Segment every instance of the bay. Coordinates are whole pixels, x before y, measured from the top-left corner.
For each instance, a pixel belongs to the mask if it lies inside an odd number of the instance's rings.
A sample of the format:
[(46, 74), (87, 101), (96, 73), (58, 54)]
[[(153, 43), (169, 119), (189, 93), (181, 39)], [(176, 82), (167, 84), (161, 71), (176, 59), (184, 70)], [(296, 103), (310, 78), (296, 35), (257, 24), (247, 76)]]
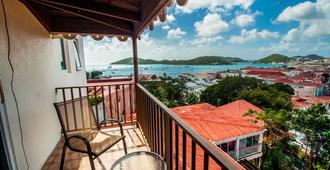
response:
[[(188, 73), (214, 73), (219, 71), (232, 70), (238, 70), (245, 67), (274, 67), (283, 66), (286, 64), (277, 64), (273, 63), (265, 64), (258, 63), (258, 64), (250, 62), (241, 62), (231, 65), (177, 65), (157, 64), (139, 65), (139, 74), (154, 74), (158, 76), (164, 75), (165, 72), (169, 76), (173, 77), (177, 77), (181, 74)], [(102, 71), (104, 76), (121, 77), (125, 77), (133, 75), (133, 65), (111, 65), (111, 68), (107, 68), (107, 65), (87, 65), (86, 68), (87, 71), (98, 70)]]

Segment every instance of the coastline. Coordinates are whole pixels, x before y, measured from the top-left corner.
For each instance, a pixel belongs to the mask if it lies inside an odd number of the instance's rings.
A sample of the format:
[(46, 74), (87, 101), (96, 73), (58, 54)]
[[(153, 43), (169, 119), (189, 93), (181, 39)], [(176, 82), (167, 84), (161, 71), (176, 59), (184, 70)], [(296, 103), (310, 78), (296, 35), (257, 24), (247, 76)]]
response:
[[(214, 73), (219, 71), (232, 70), (238, 70), (242, 68), (251, 66), (252, 67), (273, 67), (284, 66), (287, 64), (279, 64), (269, 63), (267, 64), (261, 63), (243, 62), (239, 62), (232, 65), (180, 65), (158, 64), (145, 64), (139, 65), (139, 74), (154, 74), (158, 76), (164, 75), (165, 72), (169, 76), (173, 77), (177, 77), (182, 74), (187, 73)], [(133, 74), (133, 65), (124, 65), (121, 64), (117, 65), (111, 65), (111, 68), (107, 68), (109, 65), (87, 65), (86, 68), (87, 71), (98, 70), (102, 71), (104, 76), (121, 77), (128, 77)]]

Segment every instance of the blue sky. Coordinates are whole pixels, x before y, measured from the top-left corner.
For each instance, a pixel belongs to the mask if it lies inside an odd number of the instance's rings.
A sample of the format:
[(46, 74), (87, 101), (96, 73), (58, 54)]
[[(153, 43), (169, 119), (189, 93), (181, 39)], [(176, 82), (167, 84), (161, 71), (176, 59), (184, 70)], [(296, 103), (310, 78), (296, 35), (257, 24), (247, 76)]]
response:
[[(186, 6), (180, 7), (175, 4), (170, 8), (168, 8), (167, 19), (164, 23), (157, 21), (154, 31), (145, 30), (138, 42), (138, 50), (140, 58), (149, 58), (158, 60), (165, 59), (188, 59), (204, 55), (233, 56), (251, 60), (260, 58), (275, 53), (279, 53), (291, 56), (297, 55), (318, 54), (326, 57), (330, 57), (330, 0), (298, 1), (300, 0), (189, 0)], [(114, 38), (113, 39), (105, 38), (101, 41), (95, 41), (90, 38), (86, 38), (85, 43), (86, 64), (107, 64), (125, 58), (132, 56), (131, 41), (121, 42)]]

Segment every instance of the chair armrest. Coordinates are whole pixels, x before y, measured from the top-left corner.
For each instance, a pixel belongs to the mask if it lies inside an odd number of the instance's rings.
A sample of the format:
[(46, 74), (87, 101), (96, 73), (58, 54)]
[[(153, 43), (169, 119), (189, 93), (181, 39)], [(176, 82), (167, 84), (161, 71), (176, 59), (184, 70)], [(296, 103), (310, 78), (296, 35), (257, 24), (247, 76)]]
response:
[(69, 141), (74, 138), (78, 139), (84, 142), (85, 146), (86, 144), (87, 151), (76, 149), (77, 150), (82, 151), (80, 152), (92, 153), (92, 151), (89, 141), (84, 137), (80, 135), (72, 135), (74, 136), (70, 136), (67, 140), (66, 142), (69, 144), (69, 148), (70, 146)]
[(119, 125), (120, 131), (122, 136), (124, 136), (122, 124), (121, 122), (115, 119), (107, 118), (109, 119), (104, 120), (106, 121), (115, 122)]
[(113, 119), (109, 118), (104, 121), (106, 121), (115, 122), (119, 124), (120, 125), (122, 125), (121, 122), (116, 119)]

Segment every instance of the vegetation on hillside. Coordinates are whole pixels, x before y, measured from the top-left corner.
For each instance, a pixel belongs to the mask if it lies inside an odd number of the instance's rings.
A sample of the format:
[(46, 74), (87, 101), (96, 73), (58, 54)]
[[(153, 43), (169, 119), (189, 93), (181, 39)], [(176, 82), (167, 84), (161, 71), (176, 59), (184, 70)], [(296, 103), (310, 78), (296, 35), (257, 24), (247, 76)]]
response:
[(295, 56), (290, 58), (294, 60), (305, 61), (316, 60), (320, 60), (324, 59), (324, 57), (314, 54), (309, 54), (311, 55), (301, 56)]
[(253, 89), (261, 86), (262, 82), (261, 80), (255, 78), (243, 77), (226, 77), (226, 78), (214, 85), (210, 86), (204, 90), (201, 94), (200, 98), (202, 102), (210, 103), (210, 104), (218, 106), (229, 103), (237, 99), (239, 92), (244, 89)]
[(269, 56), (268, 56), (256, 61), (256, 63), (274, 63), (272, 62), (279, 63), (286, 63), (290, 61), (291, 59), (287, 56), (279, 54), (273, 54)]
[(190, 104), (194, 104), (199, 102), (198, 97), (191, 93), (188, 93), (188, 89), (185, 84), (186, 84), (186, 81), (178, 78), (173, 78), (165, 74), (164, 76), (160, 76), (160, 81), (140, 81), (140, 83), (143, 86), (156, 97), (168, 107), (170, 108)]
[[(225, 65), (223, 64), (229, 65), (234, 63), (235, 62), (244, 62), (245, 60), (235, 57), (231, 57), (211, 56), (202, 56), (193, 59), (187, 60), (160, 60), (160, 61), (149, 59), (141, 59), (141, 57), (138, 61), (139, 64), (162, 64), (181, 65)], [(133, 64), (133, 59), (131, 58), (126, 58), (110, 64)]]

